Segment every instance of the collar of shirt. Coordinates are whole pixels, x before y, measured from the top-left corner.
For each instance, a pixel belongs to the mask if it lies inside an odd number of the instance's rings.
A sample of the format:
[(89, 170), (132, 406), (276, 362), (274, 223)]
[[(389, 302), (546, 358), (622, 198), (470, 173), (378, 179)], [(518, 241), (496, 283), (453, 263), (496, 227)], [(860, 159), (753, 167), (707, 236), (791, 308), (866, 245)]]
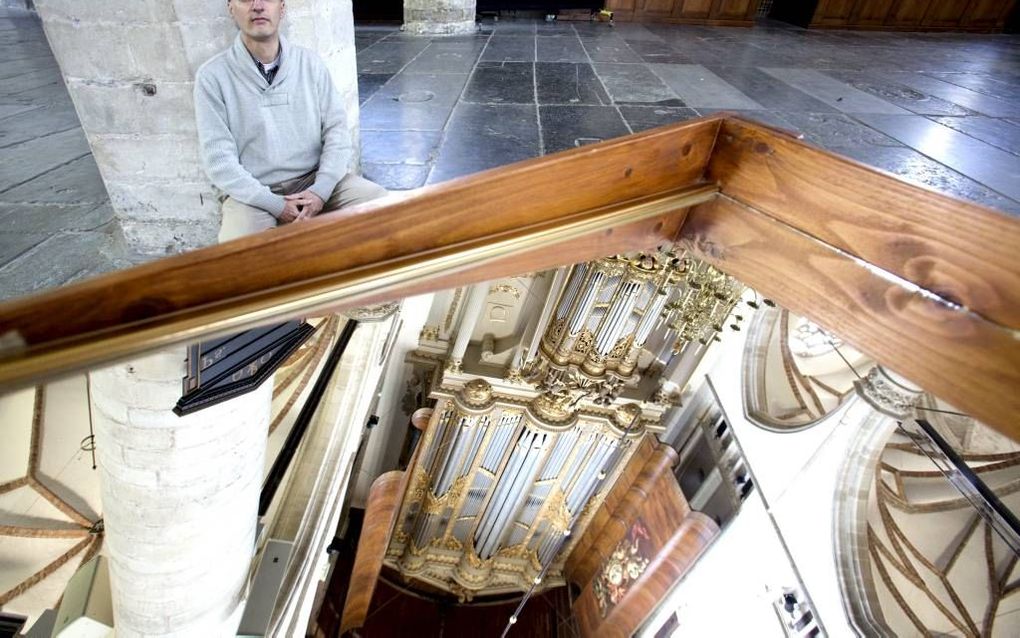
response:
[(260, 73), (266, 80), (271, 85), (281, 64), (283, 47), (282, 39), (281, 39), (277, 56), (272, 62), (264, 64), (253, 54), (249, 50), (248, 52)]

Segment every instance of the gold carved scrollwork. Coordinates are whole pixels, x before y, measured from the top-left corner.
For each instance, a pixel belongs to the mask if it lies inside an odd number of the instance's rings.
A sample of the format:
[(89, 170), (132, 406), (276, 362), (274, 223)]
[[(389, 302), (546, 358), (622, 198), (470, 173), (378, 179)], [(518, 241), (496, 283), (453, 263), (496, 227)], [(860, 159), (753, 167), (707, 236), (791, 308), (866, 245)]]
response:
[(437, 326), (425, 325), (420, 332), (419, 337), (420, 341), (439, 341), (439, 327)]
[(453, 507), (459, 500), (467, 486), (470, 477), (466, 474), (457, 479), (443, 495), (437, 497), (430, 491), (426, 491), (422, 508), (423, 512), (427, 514), (441, 514), (446, 507)]
[(594, 344), (594, 337), (590, 330), (584, 329), (578, 336), (573, 347), (573, 352), (582, 355), (588, 354), (591, 350)]
[(634, 340), (634, 334), (629, 334), (619, 339), (609, 353), (607, 358), (616, 360), (623, 359), (629, 352)]
[(521, 369), (516, 367), (513, 367), (508, 370), (506, 375), (505, 380), (509, 383), (517, 385), (523, 385), (525, 382)]
[(451, 551), (461, 551), (463, 548), (463, 544), (456, 538), (452, 536), (445, 536), (441, 538), (434, 539), (431, 543), (435, 547)]
[(547, 504), (547, 514), (550, 527), (560, 534), (568, 529), (571, 519), (571, 515), (566, 505), (566, 496), (563, 490), (558, 485), (549, 497)]

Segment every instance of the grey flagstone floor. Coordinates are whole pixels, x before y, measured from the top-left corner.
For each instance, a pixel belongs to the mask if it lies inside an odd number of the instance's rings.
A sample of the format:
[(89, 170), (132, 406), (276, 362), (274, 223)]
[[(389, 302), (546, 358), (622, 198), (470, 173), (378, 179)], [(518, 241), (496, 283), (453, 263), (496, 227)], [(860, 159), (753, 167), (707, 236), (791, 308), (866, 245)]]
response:
[[(1020, 36), (832, 31), (811, 31), (766, 21), (751, 29), (666, 25), (563, 23), (507, 19), (483, 24), (477, 35), (436, 38), (407, 36), (394, 26), (361, 26), (356, 29), (361, 109), (362, 162), (365, 175), (392, 189), (407, 189), (721, 110), (732, 111), (802, 133), (808, 141), (943, 192), (1020, 215)], [(15, 296), (128, 265), (105, 189), (37, 18), (0, 11), (0, 243), (0, 298)]]

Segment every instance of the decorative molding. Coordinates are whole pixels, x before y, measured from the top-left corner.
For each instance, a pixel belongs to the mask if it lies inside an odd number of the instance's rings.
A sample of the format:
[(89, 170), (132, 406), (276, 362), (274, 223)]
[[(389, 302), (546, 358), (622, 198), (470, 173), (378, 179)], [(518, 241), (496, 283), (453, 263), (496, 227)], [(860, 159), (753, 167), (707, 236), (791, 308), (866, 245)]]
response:
[(385, 320), (394, 315), (400, 309), (400, 301), (396, 301), (345, 309), (340, 313), (350, 319), (365, 323), (377, 322)]
[(491, 287), (488, 294), (491, 295), (502, 293), (512, 295), (515, 299), (520, 300), (521, 297), (521, 293), (519, 289), (512, 285), (506, 284), (499, 284), (499, 285)]
[(902, 419), (908, 416), (922, 394), (921, 390), (909, 387), (895, 381), (882, 366), (874, 366), (865, 377), (854, 382), (854, 386), (859, 396), (873, 408), (883, 414), (898, 419)]

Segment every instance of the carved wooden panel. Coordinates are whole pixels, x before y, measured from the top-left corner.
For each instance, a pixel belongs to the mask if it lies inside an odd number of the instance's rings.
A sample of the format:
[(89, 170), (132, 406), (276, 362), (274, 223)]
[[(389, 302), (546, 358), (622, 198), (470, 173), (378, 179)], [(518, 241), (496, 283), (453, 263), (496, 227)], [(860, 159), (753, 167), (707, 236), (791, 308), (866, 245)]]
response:
[(584, 576), (583, 589), (575, 604), (575, 614), (583, 636), (631, 636), (665, 597), (676, 581), (689, 569), (718, 533), (717, 525), (704, 515), (691, 511), (670, 470), (677, 456), (672, 449), (660, 444), (653, 450), (623, 498), (617, 505), (593, 542), (589, 544), (574, 574)]

